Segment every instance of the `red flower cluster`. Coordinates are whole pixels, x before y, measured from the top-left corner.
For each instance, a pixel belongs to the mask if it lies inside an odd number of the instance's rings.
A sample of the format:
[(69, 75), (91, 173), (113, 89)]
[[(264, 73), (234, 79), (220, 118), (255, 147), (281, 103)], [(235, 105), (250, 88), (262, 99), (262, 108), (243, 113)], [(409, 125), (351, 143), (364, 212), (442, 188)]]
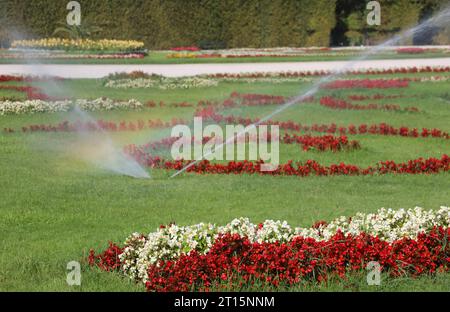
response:
[[(58, 100), (58, 98), (54, 98), (49, 96), (42, 92), (39, 88), (31, 86), (26, 86), (4, 85), (0, 85), (0, 89), (7, 90), (11, 90), (26, 93), (27, 99), (32, 100), (43, 100), (47, 101), (52, 100)], [(62, 78), (56, 77), (26, 77), (20, 76), (0, 75), (0, 82), (7, 82), (11, 81), (22, 82), (44, 81), (55, 80), (62, 80)]]
[[(427, 159), (420, 158), (403, 162), (397, 163), (393, 161), (381, 161), (374, 166), (360, 167), (357, 165), (341, 163), (340, 164), (322, 165), (314, 160), (309, 160), (295, 163), (291, 160), (284, 164), (280, 164), (275, 171), (261, 171), (261, 166), (264, 162), (261, 160), (254, 162), (245, 160), (237, 162), (233, 161), (226, 163), (212, 163), (207, 160), (203, 160), (189, 167), (186, 171), (201, 174), (253, 174), (272, 175), (295, 176), (305, 177), (313, 175), (318, 176), (351, 175), (349, 176), (363, 175), (386, 174), (433, 174), (443, 172), (447, 172), (450, 168), (450, 160), (449, 156), (444, 154), (440, 159), (431, 157)], [(124, 147), (124, 152), (141, 164), (148, 167), (172, 170), (180, 170), (191, 162), (190, 161), (178, 160), (166, 160), (160, 157), (151, 155), (143, 149), (132, 144)]]
[(325, 96), (320, 99), (320, 105), (325, 106), (329, 108), (336, 109), (361, 110), (377, 110), (400, 111), (417, 112), (420, 110), (416, 107), (407, 107), (403, 109), (398, 105), (394, 104), (386, 104), (382, 105), (376, 104), (366, 104), (368, 105), (353, 104), (344, 100), (338, 99), (331, 96)]
[(223, 102), (223, 106), (228, 107), (232, 107), (240, 105), (245, 106), (253, 106), (274, 105), (280, 105), (285, 103), (287, 99), (283, 96), (281, 96), (262, 94), (243, 94), (236, 92), (232, 92), (229, 99)]
[(315, 149), (313, 150), (325, 151), (330, 150), (334, 152), (344, 150), (348, 150), (359, 149), (360, 145), (358, 141), (349, 141), (347, 137), (345, 136), (336, 137), (331, 135), (319, 136), (312, 136), (308, 135), (300, 136), (298, 135), (285, 133), (284, 137), (283, 137), (281, 142), (288, 144), (296, 143), (302, 145), (303, 150), (307, 151)]
[(323, 85), (321, 88), (328, 89), (350, 89), (354, 88), (375, 89), (400, 88), (405, 88), (409, 86), (410, 79), (406, 78), (400, 79), (366, 79), (344, 80), (337, 80)]
[(414, 47), (409, 47), (407, 48), (400, 48), (396, 49), (396, 53), (399, 54), (422, 54), (426, 52), (428, 50), (426, 49)]
[(7, 82), (12, 81), (21, 82), (26, 81), (24, 82), (41, 81), (47, 81), (58, 80), (62, 80), (65, 78), (57, 77), (40, 77), (22, 76), (2, 75), (0, 75), (0, 83), (3, 82)]
[(129, 131), (139, 131), (147, 129), (162, 128), (168, 128), (176, 125), (188, 123), (185, 120), (174, 118), (170, 121), (166, 122), (160, 119), (143, 121), (144, 120), (138, 120), (134, 122), (130, 121), (129, 122), (123, 121), (119, 122), (99, 120), (95, 122), (85, 122), (77, 121), (72, 123), (68, 121), (64, 121), (56, 125), (48, 125), (40, 124), (21, 127), (23, 132), (64, 132), (87, 131), (110, 131), (114, 132)]
[[(284, 121), (268, 120), (263, 123), (269, 125), (278, 125), (282, 130), (302, 131), (306, 132), (310, 131), (326, 133), (330, 134), (339, 133), (342, 135), (349, 134), (353, 135), (360, 134), (385, 135), (412, 137), (422, 137), (424, 138), (429, 137), (449, 139), (450, 137), (448, 133), (436, 128), (431, 129), (423, 128), (421, 131), (416, 128), (411, 128), (404, 126), (398, 128), (385, 123), (375, 124), (370, 125), (362, 124), (358, 126), (350, 125), (347, 127), (339, 127), (335, 124), (314, 124), (309, 126), (300, 124), (293, 121)], [(230, 124), (238, 124), (249, 125), (260, 121), (257, 119), (245, 118), (231, 115), (225, 116), (216, 113), (213, 107), (207, 107), (197, 111), (196, 115), (204, 118), (212, 120), (218, 123), (223, 122)]]
[(406, 275), (415, 276), (434, 273), (438, 271), (448, 271), (450, 263), (450, 245), (446, 243), (450, 230), (439, 227), (427, 233), (420, 234), (416, 240), (407, 238), (395, 241), (391, 244), (366, 234), (354, 236), (338, 233), (327, 241), (319, 241), (309, 238), (298, 237), (288, 243), (251, 243), (248, 239), (237, 234), (227, 234), (218, 238), (208, 253), (204, 255), (194, 252), (182, 256), (175, 261), (163, 261), (149, 267), (146, 287), (148, 291), (175, 291), (206, 290), (224, 285), (237, 287), (245, 283), (253, 284), (257, 282), (277, 287), (294, 285), (303, 282), (319, 282), (327, 280), (332, 276), (346, 277), (348, 273), (364, 270), (370, 261), (377, 261), (383, 271), (394, 277)]
[[(164, 138), (158, 141), (154, 141), (140, 146), (141, 149), (148, 150), (158, 150), (171, 148), (171, 147), (175, 141), (176, 142), (180, 138), (178, 137), (167, 137), (169, 138)], [(220, 142), (223, 142), (223, 139), (219, 137), (203, 137), (201, 143), (204, 144), (215, 138)], [(196, 144), (200, 144), (200, 140), (196, 140), (194, 136), (191, 137), (191, 142), (195, 142)]]
[(45, 100), (45, 101), (55, 99), (41, 92), (41, 90), (35, 87), (29, 86), (21, 86), (7, 85), (3, 85), (1, 86), (0, 87), (0, 91), (1, 89), (6, 90), (11, 90), (19, 92), (26, 93), (27, 99), (32, 100)]
[(109, 248), (103, 252), (97, 255), (95, 254), (94, 250), (91, 249), (89, 254), (88, 261), (91, 266), (96, 266), (105, 271), (114, 271), (119, 269), (121, 265), (119, 258), (119, 255), (123, 252), (122, 248), (115, 244), (110, 242), (109, 244)]
[(0, 75), (0, 82), (18, 81), (24, 81), (25, 78), (21, 76), (2, 75)]
[[(289, 144), (301, 144), (304, 151), (313, 150), (326, 151), (328, 150), (336, 152), (336, 151), (345, 150), (359, 149), (360, 145), (358, 141), (349, 141), (347, 137), (345, 136), (336, 137), (331, 135), (319, 136), (308, 136), (310, 135), (301, 136), (294, 134), (285, 133), (285, 134), (280, 143)], [(167, 137), (169, 138), (164, 138), (158, 141), (151, 142), (140, 146), (140, 149), (147, 150), (157, 150), (170, 148), (173, 144), (173, 143), (179, 139), (178, 137)], [(251, 141), (255, 141), (259, 138), (245, 136), (246, 142)], [(203, 137), (202, 144), (204, 144), (214, 138), (211, 137)], [(268, 142), (271, 142), (272, 138), (270, 137), (270, 133), (268, 133)], [(223, 142), (223, 138), (216, 137), (219, 142)], [(196, 141), (193, 136), (190, 141)]]

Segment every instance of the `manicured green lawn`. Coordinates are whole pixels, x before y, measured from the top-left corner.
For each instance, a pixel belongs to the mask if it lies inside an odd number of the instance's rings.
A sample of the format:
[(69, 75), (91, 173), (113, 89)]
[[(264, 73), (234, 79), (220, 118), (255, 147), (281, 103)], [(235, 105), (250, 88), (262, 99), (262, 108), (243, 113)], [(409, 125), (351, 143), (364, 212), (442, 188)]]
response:
[[(113, 174), (84, 162), (75, 154), (66, 154), (67, 146), (77, 138), (75, 134), (53, 133), (22, 134), (20, 128), (29, 124), (54, 123), (75, 117), (69, 113), (8, 116), (0, 116), (0, 130), (9, 127), (19, 130), (12, 134), (0, 133), (0, 250), (0, 290), (65, 291), (143, 291), (143, 288), (116, 274), (102, 272), (87, 267), (85, 259), (90, 248), (101, 250), (110, 241), (121, 242), (132, 232), (151, 232), (160, 225), (174, 221), (182, 226), (202, 222), (226, 223), (237, 217), (245, 216), (256, 222), (271, 219), (287, 220), (293, 226), (309, 226), (316, 220), (330, 220), (341, 215), (352, 215), (358, 212), (372, 212), (382, 207), (407, 208), (416, 206), (437, 209), (442, 205), (450, 205), (450, 181), (448, 173), (433, 175), (409, 175), (310, 177), (276, 177), (252, 175), (204, 175), (184, 174), (170, 180), (171, 171), (151, 170), (151, 179), (137, 179)], [(450, 112), (445, 97), (450, 82), (435, 83), (413, 83), (406, 89), (328, 91), (327, 94), (402, 94), (413, 97), (385, 100), (379, 102), (419, 107), (420, 113), (335, 110), (323, 107), (316, 102), (295, 105), (274, 118), (282, 120), (292, 120), (306, 124), (334, 122), (339, 125), (385, 122), (397, 126), (440, 128), (449, 133)], [(52, 91), (54, 96), (63, 93), (81, 98), (106, 96), (118, 99), (136, 98), (141, 101), (189, 102), (194, 103), (202, 99), (224, 99), (232, 92), (264, 93), (290, 96), (307, 89), (310, 84), (302, 83), (268, 84), (221, 83), (218, 87), (184, 90), (133, 89), (119, 90), (105, 88), (99, 80), (68, 80), (61, 83)], [(361, 142), (362, 150), (336, 153), (302, 152), (298, 146), (281, 146), (281, 161), (314, 159), (326, 164), (344, 162), (365, 166), (372, 165), (381, 160), (405, 161), (419, 157), (439, 157), (450, 152), (450, 142), (441, 139), (365, 136), (349, 136)], [(395, 279), (384, 277), (380, 287), (367, 286), (365, 273), (361, 272), (344, 281), (335, 281), (327, 285), (298, 287), (290, 290), (384, 290), (388, 291), (411, 290), (427, 290), (450, 291), (450, 273), (415, 279), (407, 278)], [(123, 111), (92, 113), (93, 117), (108, 120), (130, 120), (180, 117), (190, 118), (195, 108), (157, 108), (137, 112)], [(144, 143), (162, 135), (163, 129), (133, 133), (118, 133), (110, 135), (119, 147), (128, 143)], [(72, 260), (82, 261), (82, 287), (71, 287), (66, 284), (66, 264)], [(261, 117), (273, 110), (276, 106), (240, 108), (225, 112), (243, 116)], [(13, 95), (0, 90), (0, 97)]]

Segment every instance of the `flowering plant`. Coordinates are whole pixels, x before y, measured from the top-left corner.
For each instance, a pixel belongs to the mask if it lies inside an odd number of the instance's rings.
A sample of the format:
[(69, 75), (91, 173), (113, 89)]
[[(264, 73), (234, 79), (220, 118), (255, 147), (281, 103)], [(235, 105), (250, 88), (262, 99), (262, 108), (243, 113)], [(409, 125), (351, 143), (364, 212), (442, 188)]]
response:
[(335, 109), (361, 110), (375, 110), (398, 111), (417, 112), (420, 110), (416, 107), (407, 107), (403, 108), (398, 105), (394, 104), (382, 104), (384, 105), (376, 104), (369, 104), (365, 105), (357, 104), (353, 104), (347, 101), (335, 98), (331, 96), (325, 96), (320, 99), (320, 105), (330, 108)]
[(339, 217), (329, 223), (319, 222), (309, 228), (298, 227), (293, 229), (287, 222), (268, 220), (258, 224), (251, 223), (248, 218), (238, 218), (223, 226), (202, 223), (192, 226), (181, 226), (170, 224), (146, 235), (134, 233), (127, 238), (123, 247), (113, 244), (104, 252), (98, 255), (91, 251), (89, 259), (91, 265), (96, 265), (105, 270), (119, 270), (132, 279), (146, 284), (148, 290), (178, 290), (186, 291), (192, 286), (208, 288), (213, 282), (225, 279), (236, 273), (246, 281), (250, 278), (262, 278), (276, 287), (281, 280), (290, 284), (297, 283), (301, 279), (323, 280), (328, 278), (328, 274), (336, 273), (342, 276), (349, 270), (362, 269), (364, 264), (370, 261), (377, 260), (396, 277), (407, 270), (413, 274), (436, 271), (439, 266), (446, 268), (450, 263), (450, 250), (448, 245), (442, 244), (450, 233), (450, 208), (442, 206), (436, 211), (419, 208), (394, 210), (383, 208), (374, 213), (359, 213), (352, 217)]
[(144, 107), (142, 103), (134, 99), (131, 99), (127, 101), (117, 101), (107, 98), (100, 98), (92, 100), (82, 99), (73, 100), (51, 101), (37, 100), (15, 101), (0, 101), (0, 115), (36, 113), (45, 113), (66, 112), (77, 106), (83, 110), (92, 111), (97, 111), (121, 109), (140, 109)]
[(113, 50), (118, 51), (135, 51), (143, 48), (144, 44), (143, 42), (131, 40), (117, 40), (103, 39), (99, 40), (83, 39), (74, 39), (52, 38), (48, 38), (44, 39), (18, 40), (12, 42), (11, 46), (12, 48), (31, 49), (58, 50), (80, 50), (109, 51)]
[(163, 90), (176, 89), (185, 89), (207, 87), (214, 87), (218, 85), (218, 81), (211, 79), (196, 77), (173, 78), (158, 76), (148, 78), (124, 79), (114, 79), (108, 80), (105, 84), (106, 87), (119, 89), (138, 88), (158, 88)]

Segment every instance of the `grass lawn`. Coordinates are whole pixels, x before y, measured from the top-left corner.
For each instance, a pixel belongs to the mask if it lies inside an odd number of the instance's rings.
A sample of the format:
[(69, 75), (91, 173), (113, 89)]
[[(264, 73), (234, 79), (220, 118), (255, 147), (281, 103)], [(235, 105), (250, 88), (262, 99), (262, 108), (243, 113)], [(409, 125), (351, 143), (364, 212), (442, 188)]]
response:
[[(50, 124), (73, 118), (71, 113), (19, 115), (0, 116), (0, 130), (7, 126), (18, 131), (11, 134), (0, 132), (0, 247), (0, 291), (144, 291), (142, 287), (116, 274), (101, 272), (86, 265), (85, 258), (90, 248), (101, 250), (111, 241), (122, 242), (131, 232), (153, 232), (159, 225), (174, 221), (182, 226), (202, 222), (224, 224), (237, 217), (244, 216), (257, 223), (266, 219), (287, 220), (292, 226), (309, 226), (316, 220), (330, 220), (341, 215), (349, 216), (359, 212), (372, 212), (382, 207), (405, 208), (420, 206), (429, 209), (437, 209), (443, 205), (450, 205), (450, 181), (448, 173), (433, 175), (405, 175), (310, 177), (305, 178), (281, 176), (276, 177), (253, 175), (204, 175), (184, 174), (170, 180), (171, 171), (151, 170), (152, 179), (135, 179), (110, 173), (82, 161), (77, 155), (64, 152), (76, 135), (69, 133), (22, 133), (19, 128), (32, 124)], [(404, 94), (403, 98), (378, 101), (377, 103), (397, 104), (402, 107), (415, 106), (421, 110), (417, 113), (375, 110), (334, 110), (320, 106), (318, 102), (295, 105), (273, 118), (281, 120), (293, 120), (304, 124), (331, 123), (342, 125), (385, 122), (396, 126), (439, 128), (450, 133), (449, 116), (448, 82), (411, 83), (406, 89), (324, 91), (319, 93), (343, 97), (350, 94)], [(81, 98), (94, 98), (105, 96), (113, 98), (195, 103), (201, 99), (219, 100), (228, 97), (231, 92), (262, 93), (290, 96), (307, 89), (310, 83), (237, 83), (221, 82), (218, 87), (183, 90), (137, 89), (110, 89), (103, 86), (102, 81), (82, 79), (60, 81), (51, 95), (66, 95)], [(280, 146), (280, 161), (314, 159), (325, 164), (344, 162), (365, 166), (384, 160), (404, 161), (421, 157), (439, 157), (450, 152), (450, 142), (442, 139), (360, 135), (348, 137), (360, 141), (362, 149), (354, 151), (333, 153), (329, 152), (301, 151), (298, 146)], [(450, 274), (394, 279), (384, 276), (380, 287), (367, 286), (365, 273), (350, 275), (347, 280), (337, 280), (328, 284), (301, 286), (289, 290), (367, 290), (400, 291), (405, 290), (450, 291)], [(107, 120), (168, 119), (174, 117), (191, 118), (195, 108), (156, 107), (138, 111), (92, 112), (93, 117)], [(111, 137), (118, 146), (130, 143), (144, 143), (163, 134), (162, 130), (150, 130), (136, 133), (112, 133)], [(82, 261), (82, 286), (71, 287), (66, 284), (66, 265), (71, 260)], [(226, 113), (244, 116), (260, 117), (274, 110), (277, 106), (236, 108)], [(22, 93), (0, 90), (0, 97), (23, 97)]]
[[(0, 51), (0, 64), (27, 64), (31, 63), (48, 64), (188, 64), (229, 63), (253, 63), (276, 62), (303, 62), (326, 61), (332, 61), (351, 60), (355, 58), (355, 55), (328, 55), (324, 56), (318, 55), (291, 56), (287, 57), (275, 57), (271, 56), (263, 57), (256, 57), (210, 58), (168, 58), (167, 55), (170, 52), (160, 51), (150, 51), (148, 56), (140, 59), (51, 59), (29, 60), (6, 58), (2, 58), (1, 54), (10, 53), (6, 50)], [(449, 57), (449, 52), (426, 52), (422, 54), (411, 54), (379, 53), (371, 57), (371, 59), (402, 59), (425, 58), (434, 58)]]

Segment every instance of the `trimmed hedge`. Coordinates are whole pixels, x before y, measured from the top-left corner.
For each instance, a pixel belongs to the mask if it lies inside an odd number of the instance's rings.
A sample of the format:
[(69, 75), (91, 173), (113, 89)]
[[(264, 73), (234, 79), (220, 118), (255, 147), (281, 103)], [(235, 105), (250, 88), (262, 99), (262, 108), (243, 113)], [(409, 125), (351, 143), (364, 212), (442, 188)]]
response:
[[(375, 43), (390, 37), (396, 32), (418, 23), (424, 16), (425, 11), (436, 11), (446, 0), (379, 0), (382, 7), (382, 26), (374, 28), (365, 26), (366, 11), (364, 1), (358, 0), (94, 0), (78, 0), (81, 4), (82, 22), (101, 27), (102, 31), (91, 38), (126, 39), (144, 41), (148, 49), (166, 49), (171, 47), (195, 45), (208, 48), (303, 46), (329, 46), (331, 34), (333, 30), (334, 44)], [(0, 46), (7, 46), (12, 39), (19, 39), (51, 37), (59, 22), (64, 22), (67, 14), (66, 6), (69, 0), (1, 0), (0, 13)], [(353, 23), (361, 26), (354, 26), (349, 18), (353, 13)]]
[[(82, 20), (101, 27), (102, 31), (94, 37), (98, 38), (131, 39), (144, 41), (147, 48), (162, 49), (177, 46), (200, 45), (208, 47), (260, 47), (283, 46), (303, 46), (307, 45), (328, 46), (331, 31), (335, 24), (335, 0), (166, 0), (77, 0), (81, 3)], [(4, 46), (12, 39), (17, 37), (32, 38), (50, 37), (60, 22), (64, 22), (68, 12), (66, 8), (68, 1), (56, 0), (2, 0), (0, 41)]]

